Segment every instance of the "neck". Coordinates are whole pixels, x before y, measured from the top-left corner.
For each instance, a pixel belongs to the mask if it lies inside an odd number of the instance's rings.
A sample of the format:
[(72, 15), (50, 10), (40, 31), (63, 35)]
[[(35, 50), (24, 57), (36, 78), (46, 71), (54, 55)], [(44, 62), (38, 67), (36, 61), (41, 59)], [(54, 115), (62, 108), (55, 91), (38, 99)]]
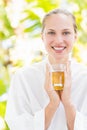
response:
[(71, 60), (71, 56), (69, 56), (59, 59), (61, 58), (57, 59), (56, 59), (48, 55), (48, 59), (51, 65), (52, 64), (65, 63), (67, 63), (67, 61)]

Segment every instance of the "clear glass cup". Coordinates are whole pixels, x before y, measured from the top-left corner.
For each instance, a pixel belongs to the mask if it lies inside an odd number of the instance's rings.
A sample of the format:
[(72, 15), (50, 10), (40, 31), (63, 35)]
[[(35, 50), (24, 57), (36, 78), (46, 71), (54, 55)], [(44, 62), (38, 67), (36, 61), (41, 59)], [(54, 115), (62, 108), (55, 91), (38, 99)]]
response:
[(55, 65), (51, 65), (51, 77), (52, 85), (55, 91), (56, 90), (63, 90), (64, 86), (64, 76), (65, 64), (53, 64)]

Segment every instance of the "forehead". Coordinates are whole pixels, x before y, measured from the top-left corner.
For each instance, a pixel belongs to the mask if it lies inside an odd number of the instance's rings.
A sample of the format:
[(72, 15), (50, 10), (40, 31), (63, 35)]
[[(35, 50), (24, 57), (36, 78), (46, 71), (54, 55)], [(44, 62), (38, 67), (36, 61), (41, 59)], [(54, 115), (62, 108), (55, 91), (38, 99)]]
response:
[(60, 28), (73, 28), (73, 20), (71, 16), (63, 14), (53, 14), (49, 16), (48, 16), (46, 20), (45, 21), (45, 27), (50, 28), (50, 27), (53, 28), (57, 29), (57, 27)]

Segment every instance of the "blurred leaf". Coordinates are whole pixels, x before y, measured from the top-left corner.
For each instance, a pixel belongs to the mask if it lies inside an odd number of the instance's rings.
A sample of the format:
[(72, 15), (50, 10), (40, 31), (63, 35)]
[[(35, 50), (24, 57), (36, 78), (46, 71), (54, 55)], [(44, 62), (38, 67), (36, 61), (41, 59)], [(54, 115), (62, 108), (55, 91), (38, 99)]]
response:
[[(28, 3), (26, 9), (25, 7), (23, 14), (24, 12), (25, 16), (23, 19), (22, 18), (20, 22), (25, 25), (26, 23), (25, 29), (24, 27), (24, 32), (26, 33), (30, 33), (31, 36), (36, 37), (37, 35), (37, 38), (40, 34), (41, 26), (41, 18), (45, 12), (49, 11), (50, 10), (58, 7), (60, 2), (60, 0), (42, 0), (44, 1), (39, 0), (35, 1), (37, 0), (33, 0), (32, 2), (29, 0), (27, 0)], [(34, 30), (40, 30), (38, 31), (34, 32), (36, 31)]]
[(2, 5), (0, 5), (0, 40), (5, 39), (13, 35), (14, 34), (14, 30), (11, 26), (9, 19), (8, 19), (6, 11), (4, 6)]
[(0, 79), (0, 95), (1, 95), (6, 92), (6, 86), (3, 81), (4, 80)]
[(0, 102), (0, 116), (3, 117), (4, 117), (6, 109), (6, 101), (2, 102)]
[(5, 118), (0, 117), (0, 130), (10, 130), (8, 127), (7, 123), (6, 122), (4, 119)]

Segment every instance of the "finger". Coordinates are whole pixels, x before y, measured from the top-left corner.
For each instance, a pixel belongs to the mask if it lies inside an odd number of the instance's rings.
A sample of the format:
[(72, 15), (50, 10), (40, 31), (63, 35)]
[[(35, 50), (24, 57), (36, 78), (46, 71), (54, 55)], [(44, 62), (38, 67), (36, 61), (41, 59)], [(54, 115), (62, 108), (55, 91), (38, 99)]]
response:
[(70, 86), (71, 82), (71, 62), (69, 60), (66, 65), (65, 73), (64, 77), (65, 75), (65, 83), (64, 88), (66, 88)]
[(46, 64), (46, 77), (49, 81), (50, 75), (50, 73), (49, 66), (50, 65)]
[(46, 64), (46, 82), (50, 90), (54, 90), (52, 84), (52, 78), (50, 68), (49, 64)]
[(50, 84), (49, 85), (50, 81), (50, 73), (48, 64), (46, 64), (46, 75), (45, 73), (46, 77), (45, 78), (46, 86), (49, 86)]

